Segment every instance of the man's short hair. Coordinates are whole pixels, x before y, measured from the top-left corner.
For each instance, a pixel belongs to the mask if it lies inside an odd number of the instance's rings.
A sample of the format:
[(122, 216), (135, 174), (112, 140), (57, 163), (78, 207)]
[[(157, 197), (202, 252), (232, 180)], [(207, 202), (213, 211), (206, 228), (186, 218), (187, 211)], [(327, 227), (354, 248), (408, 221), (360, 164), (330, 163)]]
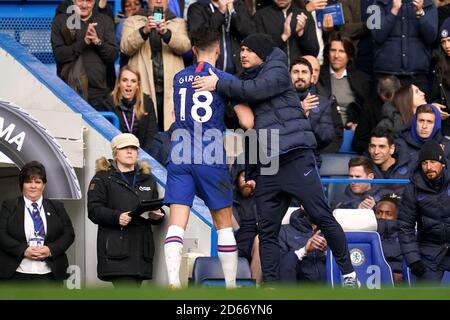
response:
[(206, 27), (202, 27), (195, 30), (190, 33), (189, 35), (191, 42), (192, 46), (198, 49), (199, 50), (206, 50), (212, 47), (212, 45), (220, 41), (220, 35), (218, 31), (218, 30)]
[(401, 197), (395, 193), (390, 193), (392, 194), (384, 194), (378, 202), (379, 203), (383, 201), (390, 202), (395, 205), (396, 208), (398, 209), (400, 205), (400, 203)]
[(359, 156), (349, 160), (348, 165), (348, 169), (352, 168), (353, 167), (361, 166), (363, 167), (366, 174), (374, 173), (374, 166), (373, 162), (370, 158), (363, 156)]
[(298, 65), (306, 65), (308, 68), (312, 76), (313, 72), (313, 69), (311, 63), (306, 59), (302, 57), (299, 57), (292, 63), (290, 67), (290, 71), (292, 70), (293, 66)]
[(419, 114), (424, 113), (429, 113), (435, 115), (435, 113), (431, 104), (424, 104), (417, 107), (416, 112), (416, 118)]
[(393, 131), (391, 129), (384, 127), (376, 127), (371, 133), (370, 138), (374, 137), (377, 138), (386, 138), (388, 142), (389, 147), (390, 146), (394, 144), (395, 135)]

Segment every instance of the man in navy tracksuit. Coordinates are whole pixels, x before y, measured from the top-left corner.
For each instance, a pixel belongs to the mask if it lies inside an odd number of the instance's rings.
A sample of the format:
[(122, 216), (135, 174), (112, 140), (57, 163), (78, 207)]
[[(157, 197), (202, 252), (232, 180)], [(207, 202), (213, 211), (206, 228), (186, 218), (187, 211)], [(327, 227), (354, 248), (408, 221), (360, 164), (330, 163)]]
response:
[(424, 144), (419, 153), (417, 165), (410, 178), (412, 184), (408, 184), (403, 194), (398, 219), (400, 244), (412, 273), (417, 277), (418, 281), (422, 281), (439, 284), (445, 271), (450, 271), (450, 208), (448, 204), (450, 200), (450, 176), (446, 167), (447, 161), (441, 146), (433, 139)]
[[(273, 175), (264, 175), (266, 167), (259, 165), (260, 173), (256, 179), (256, 187), (255, 194), (259, 218), (258, 227), (260, 242), (260, 251), (264, 282), (271, 282), (279, 280), (280, 251), (278, 237), (282, 219), (293, 197), (298, 199), (310, 216), (312, 222), (321, 229), (334, 255), (344, 277), (343, 284), (348, 287), (357, 287), (359, 283), (350, 260), (345, 236), (341, 227), (334, 218), (326, 201), (316, 166), (313, 150), (316, 148), (316, 140), (309, 121), (300, 107), (300, 101), (292, 84), (285, 53), (274, 46), (270, 37), (264, 34), (252, 34), (241, 42), (241, 63), (244, 69), (241, 79), (231, 81), (220, 79), (211, 71), (211, 76), (201, 78), (193, 82), (193, 87), (199, 91), (207, 90), (211, 91), (216, 90), (222, 96), (248, 102), (254, 113), (254, 128), (258, 132), (259, 147), (272, 162), (279, 159), (279, 170)], [(266, 144), (262, 135), (263, 129), (269, 130), (268, 136), (277, 131), (279, 135), (279, 147), (272, 148), (270, 141)]]

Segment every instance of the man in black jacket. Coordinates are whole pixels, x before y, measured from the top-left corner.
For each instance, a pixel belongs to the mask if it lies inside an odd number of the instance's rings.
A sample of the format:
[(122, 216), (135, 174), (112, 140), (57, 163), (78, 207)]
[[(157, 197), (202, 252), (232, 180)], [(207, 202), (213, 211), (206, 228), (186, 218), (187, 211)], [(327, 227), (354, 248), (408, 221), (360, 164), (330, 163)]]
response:
[(316, 57), (319, 52), (319, 45), (316, 33), (315, 24), (314, 20), (310, 12), (297, 6), (292, 0), (273, 0), (273, 4), (257, 11), (255, 17), (256, 31), (270, 35), (276, 46), (283, 50), (287, 55), (289, 65), (299, 57), (303, 55), (311, 55)]
[(441, 146), (435, 140), (430, 140), (420, 150), (417, 166), (410, 179), (412, 184), (408, 185), (404, 191), (398, 219), (399, 225), (399, 238), (401, 247), (411, 271), (419, 281), (427, 282), (439, 285), (445, 271), (450, 271), (450, 252), (449, 248), (450, 238), (450, 209), (448, 205), (450, 198), (450, 179), (446, 165), (446, 160)]
[(51, 40), (53, 52), (57, 63), (57, 73), (60, 78), (67, 82), (68, 76), (77, 59), (82, 59), (82, 65), (84, 70), (80, 71), (79, 77), (83, 76), (83, 72), (87, 78), (87, 97), (87, 101), (98, 111), (113, 111), (114, 107), (107, 84), (106, 75), (106, 64), (114, 62), (119, 52), (119, 48), (115, 40), (114, 24), (111, 18), (101, 13), (94, 11), (94, 0), (74, 0), (74, 3), (80, 10), (79, 20), (66, 13), (60, 14), (55, 17), (53, 21), (51, 35)]
[[(300, 101), (292, 84), (288, 68), (286, 54), (278, 48), (275, 49), (270, 36), (263, 34), (255, 34), (245, 38), (241, 44), (241, 62), (245, 71), (240, 80), (219, 79), (210, 69), (211, 76), (200, 78), (193, 82), (193, 87), (198, 91), (206, 90), (211, 91), (216, 90), (221, 96), (249, 102), (254, 114), (254, 127), (257, 131), (260, 151), (259, 174), (256, 179), (256, 189), (255, 193), (258, 213), (258, 231), (260, 242), (260, 252), (264, 282), (271, 282), (279, 280), (280, 250), (278, 240), (278, 236), (282, 219), (294, 196), (311, 215), (311, 219), (323, 232), (334, 254), (344, 277), (343, 285), (347, 287), (358, 287), (359, 283), (350, 260), (345, 236), (341, 227), (334, 218), (326, 202), (316, 165), (313, 151), (316, 146), (316, 141), (309, 122), (300, 106)], [(265, 160), (269, 160), (269, 168)]]

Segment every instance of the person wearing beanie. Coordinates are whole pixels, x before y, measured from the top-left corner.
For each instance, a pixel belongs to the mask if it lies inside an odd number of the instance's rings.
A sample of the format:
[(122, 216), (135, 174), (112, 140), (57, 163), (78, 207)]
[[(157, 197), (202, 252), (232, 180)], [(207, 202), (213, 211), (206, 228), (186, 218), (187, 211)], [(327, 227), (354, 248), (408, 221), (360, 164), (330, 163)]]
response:
[[(442, 110), (450, 114), (450, 41), (450, 16), (443, 23), (439, 31), (438, 40), (439, 40), (438, 61), (434, 70), (433, 77), (434, 75), (431, 99), (434, 103), (438, 103), (442, 106)], [(450, 118), (447, 117), (442, 120), (442, 131), (444, 136), (450, 136)]]
[(140, 144), (136, 136), (130, 133), (123, 133), (114, 137), (111, 143), (113, 159), (101, 158), (96, 161), (96, 173), (89, 185), (87, 196), (89, 220), (98, 225), (97, 248), (97, 273), (100, 280), (112, 282), (115, 287), (125, 285), (140, 286), (143, 280), (152, 279), (154, 244), (152, 226), (162, 223), (164, 215), (163, 209), (153, 209), (138, 215), (133, 215), (132, 212), (139, 207), (141, 201), (157, 199), (159, 198), (156, 182), (151, 174), (149, 164), (145, 162), (137, 162), (138, 149)]
[(420, 150), (417, 164), (410, 177), (411, 184), (407, 185), (403, 195), (398, 218), (399, 234), (399, 241), (409, 267), (419, 283), (427, 283), (435, 286), (439, 286), (445, 271), (450, 271), (450, 251), (448, 245), (450, 238), (450, 208), (448, 204), (450, 200), (450, 177), (447, 170), (446, 161), (441, 145), (432, 140), (425, 143)]
[[(210, 76), (200, 77), (191, 84), (198, 91), (214, 91), (226, 98), (248, 103), (254, 112), (254, 128), (258, 136), (259, 154), (258, 164), (259, 174), (256, 180), (256, 189), (255, 193), (257, 209), (259, 217), (258, 231), (260, 242), (260, 254), (264, 283), (278, 282), (280, 274), (280, 248), (278, 242), (278, 235), (282, 219), (293, 198), (299, 201), (324, 234), (344, 277), (343, 286), (356, 288), (360, 286), (350, 260), (346, 239), (342, 229), (333, 216), (325, 198), (316, 165), (314, 154), (317, 143), (310, 123), (301, 107), (299, 98), (291, 81), (286, 54), (276, 46), (269, 49), (261, 43), (268, 40), (263, 34), (256, 34), (243, 39), (241, 46), (240, 57), (244, 71), (239, 80), (220, 78), (210, 69)], [(250, 151), (258, 147), (253, 145)]]

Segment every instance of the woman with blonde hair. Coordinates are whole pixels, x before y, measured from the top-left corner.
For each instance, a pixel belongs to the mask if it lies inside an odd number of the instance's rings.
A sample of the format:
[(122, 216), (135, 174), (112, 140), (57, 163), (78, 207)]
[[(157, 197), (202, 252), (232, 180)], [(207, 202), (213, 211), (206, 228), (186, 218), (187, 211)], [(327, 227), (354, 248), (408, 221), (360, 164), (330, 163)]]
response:
[(123, 66), (120, 70), (112, 96), (115, 107), (115, 112), (119, 118), (120, 126), (120, 130), (125, 133), (132, 133), (137, 137), (143, 150), (147, 151), (151, 144), (153, 138), (158, 131), (157, 126), (155, 109), (153, 102), (149, 96), (143, 93), (141, 86), (141, 78), (138, 71), (129, 66)]

